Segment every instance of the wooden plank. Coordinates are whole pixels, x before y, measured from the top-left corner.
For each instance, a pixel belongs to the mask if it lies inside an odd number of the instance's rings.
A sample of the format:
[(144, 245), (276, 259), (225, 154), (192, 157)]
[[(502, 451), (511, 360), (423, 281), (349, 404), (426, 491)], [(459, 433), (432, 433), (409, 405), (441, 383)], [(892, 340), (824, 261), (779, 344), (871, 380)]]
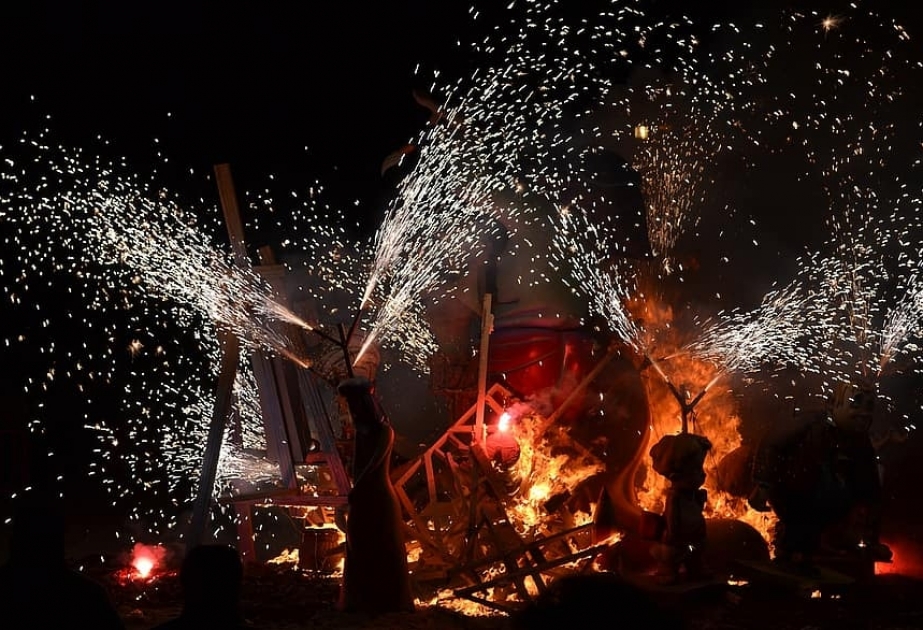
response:
[(278, 388), (279, 383), (274, 372), (272, 362), (269, 358), (258, 353), (251, 353), (251, 364), (258, 387), (258, 396), (263, 419), (263, 426), (268, 456), (279, 464), (282, 482), (288, 488), (295, 488), (297, 484), (292, 455), (288, 445), (281, 394)]
[[(234, 381), (236, 377), (240, 348), (239, 339), (232, 333), (219, 330), (219, 340), (222, 346), (223, 354), (220, 366), (215, 405), (210, 423), (200, 474), (189, 533), (191, 544), (204, 543), (207, 522), (214, 491), (216, 471), (227, 419), (230, 412)], [(246, 268), (250, 266), (243, 240), (243, 231), (232, 181), (228, 165), (222, 164), (214, 167), (218, 192), (228, 231), (231, 246), (237, 265)]]
[(398, 480), (393, 484), (397, 487), (401, 487), (415, 474), (422, 464), (422, 460), (423, 459), (419, 458), (411, 464), (408, 467)]
[[(314, 435), (319, 443), (321, 452), (325, 454), (325, 460), (333, 478), (338, 492), (341, 496), (347, 496), (352, 486), (352, 482), (340, 455), (332, 428), (328, 423), (318, 420), (312, 423)], [(298, 370), (298, 390), (299, 396), (303, 403), (303, 408), (306, 418), (310, 415), (307, 406), (307, 401), (315, 384), (307, 370)]]
[(492, 297), (490, 293), (486, 293), (483, 298), (481, 321), (481, 335), (479, 357), (478, 388), (478, 395), (474, 436), (477, 443), (483, 444), (486, 438), (484, 419), (485, 408), (488, 359), (490, 334), (493, 328)]
[(225, 496), (219, 500), (220, 503), (241, 506), (248, 506), (271, 505), (285, 507), (309, 506), (324, 507), (337, 507), (347, 505), (347, 498), (336, 496), (315, 496), (300, 494), (277, 495), (258, 493), (229, 498)]
[(251, 268), (251, 263), (246, 249), (243, 226), (240, 216), (238, 202), (229, 165), (225, 163), (213, 166), (218, 192), (232, 251), (234, 255), (236, 263), (243, 268)]
[[(545, 419), (544, 427), (548, 427), (553, 425), (563, 413), (592, 382), (618, 353), (617, 346), (611, 346), (607, 353), (582, 380), (561, 404), (551, 415)], [(541, 432), (537, 432), (536, 438), (541, 436)]]
[(427, 451), (423, 456), (427, 485), (428, 496), (430, 503), (436, 502), (438, 497), (436, 490), (436, 485), (434, 475), (432, 459), (432, 451)]
[(239, 339), (234, 335), (229, 333), (221, 335), (223, 352), (219, 373), (215, 405), (210, 423), (197, 490), (197, 494), (193, 504), (193, 512), (189, 532), (189, 540), (192, 545), (205, 543), (205, 532), (213, 496), (219, 455), (227, 420), (231, 406), (233, 388), (239, 356)]

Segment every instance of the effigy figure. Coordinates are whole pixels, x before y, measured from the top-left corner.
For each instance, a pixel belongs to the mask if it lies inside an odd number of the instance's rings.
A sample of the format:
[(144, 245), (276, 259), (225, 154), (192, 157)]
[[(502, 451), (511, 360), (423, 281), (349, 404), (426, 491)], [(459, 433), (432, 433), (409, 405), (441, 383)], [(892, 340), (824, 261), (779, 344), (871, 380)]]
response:
[(825, 534), (825, 544), (834, 550), (844, 552), (867, 551), (874, 560), (890, 560), (892, 554), (889, 548), (880, 541), (883, 500), (880, 469), (871, 431), (877, 394), (874, 384), (870, 383), (842, 384), (836, 388), (833, 400), (831, 415), (836, 426), (836, 475), (845, 488), (847, 502), (846, 511)]
[(654, 470), (668, 479), (670, 483), (665, 495), (663, 516), (664, 528), (659, 545), (654, 552), (660, 565), (656, 574), (663, 583), (672, 583), (683, 577), (689, 581), (707, 577), (703, 559), (707, 536), (704, 509), (708, 495), (703, 487), (706, 477), (704, 469), (705, 458), (713, 446), (705, 436), (684, 432), (662, 437), (650, 450)]
[[(486, 252), (484, 287), (493, 294), (493, 321), (487, 367), (489, 379), (500, 382), (517, 397), (528, 402), (541, 416), (555, 416), (557, 428), (577, 442), (587, 446), (606, 466), (599, 482), (609, 486), (638, 449), (639, 437), (649, 422), (649, 402), (639, 369), (640, 359), (604, 322), (596, 321), (588, 299), (573, 288), (572, 269), (556, 258), (556, 208), (520, 178), (511, 188), (493, 192), (491, 207), (498, 235)], [(610, 201), (595, 208), (601, 222), (611, 217), (640, 214), (644, 206), (630, 169), (617, 160), (615, 164), (605, 161), (586, 171), (598, 172), (582, 191), (595, 190), (595, 194)], [(613, 262), (643, 257), (647, 244), (645, 237), (644, 246), (612, 254)], [(624, 189), (637, 193), (637, 198), (615, 192)], [(605, 195), (594, 179), (606, 180)], [(626, 232), (625, 242), (633, 242)]]
[(346, 528), (346, 550), (343, 581), (339, 606), (342, 610), (374, 614), (415, 610), (410, 583), (403, 534), (403, 519), (399, 503), (390, 478), (390, 462), (394, 438), (394, 432), (387, 417), (374, 397), (370, 381), (360, 376), (342, 381), (337, 390), (346, 400), (354, 422), (355, 438), (353, 487), (349, 494)]
[(876, 396), (874, 383), (838, 383), (823, 410), (805, 410), (774, 426), (745, 453), (733, 453), (718, 468), (725, 468), (726, 486), (747, 494), (751, 507), (761, 511), (772, 510), (778, 518), (772, 540), (776, 562), (796, 572), (815, 573), (817, 556), (824, 550), (839, 554), (866, 553), (875, 561), (891, 559), (891, 552), (879, 539), (881, 519), (882, 492), (876, 453), (870, 434)]

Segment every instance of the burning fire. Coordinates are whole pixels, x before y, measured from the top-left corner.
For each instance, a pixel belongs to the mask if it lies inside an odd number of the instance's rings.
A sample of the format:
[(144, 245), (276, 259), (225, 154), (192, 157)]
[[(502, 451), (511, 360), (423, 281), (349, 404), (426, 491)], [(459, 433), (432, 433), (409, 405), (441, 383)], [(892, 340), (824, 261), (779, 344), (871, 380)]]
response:
[[(508, 411), (500, 417), (498, 430), (511, 432), (519, 445), (521, 454), (516, 464), (515, 476), (522, 480), (519, 491), (513, 498), (508, 507), (509, 515), (514, 526), (520, 533), (535, 533), (548, 519), (548, 502), (556, 497), (563, 496), (579, 486), (582, 481), (602, 470), (602, 463), (585, 450), (573, 455), (567, 452), (555, 454), (555, 432), (551, 430), (546, 431), (538, 438), (535, 433), (544, 425), (545, 418), (537, 414), (525, 414), (513, 425), (510, 421), (511, 416)], [(586, 524), (591, 520), (591, 511), (578, 511), (573, 514), (574, 526)], [(575, 444), (568, 440), (568, 445), (573, 448)]]
[(149, 578), (153, 574), (155, 570), (161, 567), (166, 556), (166, 549), (160, 545), (151, 546), (140, 543), (136, 543), (133, 549), (131, 565), (138, 577), (145, 579)]
[(165, 547), (158, 545), (148, 545), (141, 543), (136, 543), (132, 549), (129, 566), (120, 572), (120, 577), (123, 582), (140, 581), (148, 581), (153, 580), (164, 571), (168, 551)]
[[(676, 395), (679, 391), (688, 406), (698, 396), (702, 396), (688, 415), (688, 431), (707, 437), (712, 445), (705, 463), (706, 481), (704, 486), (708, 493), (708, 502), (705, 509), (706, 518), (736, 519), (754, 527), (769, 544), (776, 518), (771, 514), (753, 510), (745, 500), (731, 495), (717, 487), (717, 466), (723, 458), (741, 445), (740, 421), (737, 404), (729, 388), (720, 386), (722, 375), (714, 365), (688, 354), (678, 352), (684, 343), (683, 333), (675, 323), (672, 309), (661, 304), (652, 293), (646, 295), (646, 300), (635, 303), (632, 308), (645, 320), (648, 331), (657, 331), (658, 355), (669, 358), (657, 360), (662, 374), (656, 369), (647, 369), (644, 373), (652, 416), (651, 444), (665, 435), (679, 432), (682, 427), (682, 408)], [(661, 501), (667, 488), (667, 479), (654, 473), (650, 455), (645, 453), (644, 464), (648, 473), (644, 478), (644, 486), (638, 489), (638, 502), (643, 509), (659, 513), (663, 511)]]

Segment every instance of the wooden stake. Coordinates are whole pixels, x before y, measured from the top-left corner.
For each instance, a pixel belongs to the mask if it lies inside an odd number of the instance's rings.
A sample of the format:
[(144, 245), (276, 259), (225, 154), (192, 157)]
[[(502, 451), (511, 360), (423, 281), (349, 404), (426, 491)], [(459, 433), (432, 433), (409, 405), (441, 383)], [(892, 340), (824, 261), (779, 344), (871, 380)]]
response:
[(190, 546), (205, 543), (205, 532), (213, 494), (219, 454), (227, 418), (231, 407), (231, 398), (239, 356), (239, 339), (231, 333), (224, 333), (222, 337), (223, 353), (216, 396), (216, 401), (210, 424), (196, 496), (193, 506), (193, 513), (188, 536)]
[(481, 445), (485, 444), (486, 436), (484, 420), (486, 397), (488, 363), (489, 337), (493, 327), (492, 302), (492, 297), (491, 293), (486, 293), (483, 298), (481, 322), (481, 333), (479, 357), (478, 390), (478, 397), (474, 437), (475, 442)]

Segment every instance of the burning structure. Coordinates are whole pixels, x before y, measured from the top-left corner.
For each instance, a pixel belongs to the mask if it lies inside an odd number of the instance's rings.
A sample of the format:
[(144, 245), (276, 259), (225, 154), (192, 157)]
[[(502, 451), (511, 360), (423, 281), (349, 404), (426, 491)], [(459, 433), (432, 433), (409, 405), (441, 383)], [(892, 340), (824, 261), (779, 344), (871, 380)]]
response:
[[(855, 103), (866, 101), (866, 74), (817, 63), (810, 85), (845, 86), (820, 97), (784, 90), (765, 100), (776, 52), (740, 62), (738, 53), (753, 50), (750, 39), (702, 64), (697, 39), (675, 24), (634, 25), (635, 11), (594, 17), (584, 29), (547, 21), (536, 3), (528, 3), (525, 35), (560, 33), (558, 49), (543, 39), (531, 50), (528, 37), (496, 47), (511, 54), (503, 66), (479, 72), (474, 90), (454, 92), (465, 111), (445, 107), (420, 139), (415, 169), (400, 182), (372, 247), (372, 260), (356, 274), (337, 268), (336, 280), (368, 280), (337, 330), (329, 335), (299, 308), (284, 281), (289, 270), (264, 249), (259, 267), (251, 268), (238, 218), (226, 213), (235, 261), (230, 265), (160, 200), (149, 205), (132, 190), (126, 203), (111, 184), (67, 196), (66, 231), (90, 235), (92, 255), (115, 268), (132, 267), (131, 283), (187, 306), (222, 332), (222, 372), (212, 415), (195, 406), (188, 415), (211, 420), (207, 437), (178, 430), (202, 465), (190, 538), (202, 536), (213, 500), (236, 507), (243, 552), (254, 540), (253, 507), (270, 505), (285, 510), (304, 525), (303, 568), (336, 570), (354, 477), (352, 418), (336, 396), (336, 384), (357, 369), (374, 376), (385, 344), (397, 342), (409, 363), (428, 366), (434, 392), (448, 400), (447, 428), (415, 457), (394, 467), (391, 480), (402, 510), (410, 570), (423, 593), (444, 588), (500, 609), (522, 604), (560, 573), (605, 568), (642, 573), (650, 568), (678, 469), (652, 457), (652, 448), (675, 435), (697, 434), (711, 446), (696, 451), (688, 491), (706, 528), (706, 561), (719, 568), (740, 557), (767, 558), (775, 514), (751, 509), (747, 480), (725, 473), (749, 445), (737, 404), (748, 388), (730, 380), (768, 358), (781, 358), (839, 381), (851, 380), (849, 357), (838, 354), (822, 371), (812, 361), (852, 341), (865, 350), (880, 341), (879, 363), (863, 361), (861, 371), (877, 375), (908, 339), (920, 333), (919, 251), (907, 256), (903, 244), (920, 242), (899, 229), (879, 239), (872, 220), (858, 232), (875, 240), (858, 248), (838, 244), (830, 261), (810, 262), (823, 291), (769, 294), (751, 318), (722, 317), (715, 328), (674, 318), (675, 300), (663, 298), (658, 282), (687, 263), (670, 251), (706, 187), (705, 169), (723, 148), (771, 144), (772, 138), (747, 124), (790, 117), (792, 132), (778, 146), (806, 146), (813, 169), (835, 174), (833, 209), (881, 196), (840, 175), (846, 163), (888, 164), (887, 178), (870, 169), (875, 183), (895, 175), (887, 143), (896, 126), (854, 114)], [(611, 77), (627, 73), (621, 63), (656, 40), (681, 49), (678, 76), (614, 87)], [(603, 132), (579, 110), (603, 103), (606, 111), (652, 110), (626, 127), (638, 145), (630, 161), (612, 147), (627, 135), (618, 124)], [(258, 416), (265, 449), (249, 459), (241, 416)], [(888, 274), (909, 271), (902, 295), (872, 296), (869, 288)], [(230, 409), (229, 397), (244, 390), (241, 364), (250, 367), (258, 396)], [(873, 73), (875, 104), (901, 95), (883, 82), (889, 73)], [(785, 26), (813, 45), (818, 37), (802, 15)], [(597, 69), (584, 62), (597, 50), (621, 67)], [(830, 160), (820, 154), (831, 138), (845, 139)], [(896, 242), (897, 261), (879, 265), (881, 252)], [(871, 316), (887, 314), (883, 305), (897, 305), (879, 330)], [(849, 109), (850, 116), (829, 116), (827, 102)], [(830, 138), (801, 138), (834, 123)], [(650, 243), (625, 242), (624, 235), (641, 233)], [(855, 327), (850, 336), (840, 325), (844, 312)], [(340, 256), (310, 256), (315, 267)], [(152, 404), (140, 405), (149, 428)], [(58, 207), (39, 195), (36, 208)], [(226, 211), (233, 196), (221, 189)], [(823, 111), (802, 111), (818, 102)]]
[[(408, 566), (419, 596), (445, 590), (493, 608), (511, 610), (543, 592), (555, 577), (617, 562), (626, 570), (645, 572), (654, 561), (658, 534), (643, 531), (644, 518), (674, 513), (666, 482), (679, 483), (672, 470), (661, 469), (646, 450), (654, 436), (665, 444), (678, 429), (687, 436), (691, 427), (706, 436), (696, 484), (704, 484), (715, 465), (704, 457), (736, 447), (733, 410), (720, 410), (704, 397), (718, 378), (702, 364), (687, 363), (681, 387), (674, 384), (659, 361), (594, 324), (586, 303), (559, 284), (536, 292), (512, 280), (521, 276), (520, 260), (536, 261), (533, 249), (550, 228), (527, 208), (502, 239), (514, 264), (506, 267), (499, 253), (487, 283), (496, 293), (481, 291), (483, 311), (477, 316), (457, 298), (445, 303), (470, 314), (467, 319), (441, 305), (456, 333), (479, 323), (478, 349), (465, 365), (459, 364), (458, 337), (451, 346), (459, 380), (450, 388), (436, 384), (440, 393), (452, 388), (452, 406), (463, 400), (471, 402), (445, 433), (417, 457), (394, 468), (391, 481), (403, 517)], [(354, 422), (342, 399), (328, 395), (337, 384), (358, 371), (374, 382), (378, 366), (377, 349), (369, 338), (356, 342), (341, 324), (339, 337), (327, 336), (313, 357), (269, 359), (253, 354), (257, 372), (270, 461), (278, 463), (282, 478), (263, 489), (238, 487), (219, 499), (237, 508), (241, 545), (252, 545), (251, 508), (273, 504), (304, 520), (303, 568), (329, 570), (331, 557), (343, 556), (343, 545), (318, 543), (324, 531), (347, 531), (353, 487)], [(739, 520), (747, 508), (716, 489), (698, 492), (700, 518)], [(211, 493), (206, 484), (214, 475), (204, 473), (192, 533), (201, 537)], [(618, 539), (624, 535), (652, 548), (638, 556)], [(322, 334), (313, 326), (301, 325), (306, 334)], [(430, 321), (436, 330), (446, 330), (439, 318)], [(687, 394), (694, 387), (701, 388), (698, 397)], [(256, 272), (272, 274), (271, 264)]]

